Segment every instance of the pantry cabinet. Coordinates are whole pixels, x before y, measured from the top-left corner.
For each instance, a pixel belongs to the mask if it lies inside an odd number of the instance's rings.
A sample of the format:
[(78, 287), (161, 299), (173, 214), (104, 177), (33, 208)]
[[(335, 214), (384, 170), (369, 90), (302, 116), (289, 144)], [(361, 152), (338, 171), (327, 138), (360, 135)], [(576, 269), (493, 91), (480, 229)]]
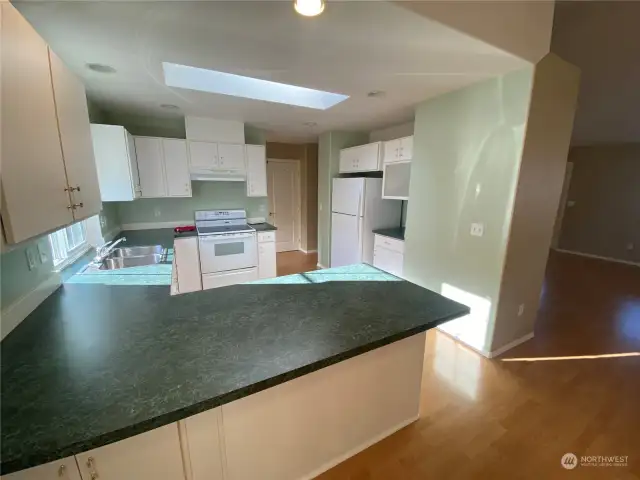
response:
[(350, 173), (378, 171), (382, 169), (381, 156), (381, 141), (369, 144), (349, 148), (340, 150), (339, 167), (339, 173)]
[(75, 455), (83, 480), (121, 480), (125, 479), (146, 480), (185, 480), (177, 422), (132, 437)]
[[(15, 243), (57, 229), (96, 213), (101, 209), (95, 163), (92, 152), (84, 88), (81, 82), (70, 73), (31, 26), (10, 3), (2, 1), (0, 19), (0, 71), (2, 115), (1, 135), (2, 201), (1, 212), (7, 243)], [(70, 175), (67, 180), (67, 168)]]
[(266, 161), (266, 150), (265, 146), (259, 145), (246, 145), (247, 185), (247, 191), (246, 193), (248, 197), (267, 197), (267, 184)]
[(91, 124), (91, 132), (102, 201), (133, 201), (141, 196), (141, 188), (134, 139), (124, 127), (115, 125)]

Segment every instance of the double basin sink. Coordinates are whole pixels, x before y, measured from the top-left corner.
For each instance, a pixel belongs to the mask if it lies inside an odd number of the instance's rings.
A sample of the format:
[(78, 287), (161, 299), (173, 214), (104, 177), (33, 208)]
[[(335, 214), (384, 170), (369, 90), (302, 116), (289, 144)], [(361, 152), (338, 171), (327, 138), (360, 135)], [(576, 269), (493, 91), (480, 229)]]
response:
[(152, 246), (142, 246), (114, 248), (103, 261), (95, 265), (99, 270), (112, 270), (130, 267), (136, 267), (162, 263), (166, 258), (166, 249), (159, 245)]

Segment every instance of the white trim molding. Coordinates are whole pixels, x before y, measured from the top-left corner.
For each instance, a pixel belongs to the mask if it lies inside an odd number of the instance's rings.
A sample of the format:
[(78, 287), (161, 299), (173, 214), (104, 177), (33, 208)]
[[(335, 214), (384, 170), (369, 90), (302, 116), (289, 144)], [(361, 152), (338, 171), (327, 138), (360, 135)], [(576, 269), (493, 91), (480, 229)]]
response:
[(317, 263), (317, 267), (319, 267), (321, 269), (326, 269), (329, 268), (325, 266), (320, 263)]
[(531, 332), (497, 349), (490, 352), (488, 358), (494, 358), (519, 345), (533, 338), (534, 338), (534, 332)]
[(300, 247), (300, 251), (306, 254), (316, 253), (318, 251), (314, 249), (310, 250), (305, 250), (301, 248)]
[(0, 337), (3, 339), (47, 298), (61, 286), (61, 277), (58, 272), (53, 272), (47, 279), (0, 312), (0, 324), (1, 328)]
[(174, 228), (180, 226), (190, 225), (194, 225), (195, 221), (194, 219), (177, 221), (161, 222), (153, 222), (137, 223), (125, 224), (121, 225), (121, 231), (132, 230), (144, 230), (151, 229)]
[(619, 263), (629, 265), (636, 266), (640, 266), (640, 263), (631, 261), (614, 258), (585, 253), (577, 251), (563, 249), (557, 248), (553, 248), (555, 251), (584, 257), (589, 258), (607, 261)]

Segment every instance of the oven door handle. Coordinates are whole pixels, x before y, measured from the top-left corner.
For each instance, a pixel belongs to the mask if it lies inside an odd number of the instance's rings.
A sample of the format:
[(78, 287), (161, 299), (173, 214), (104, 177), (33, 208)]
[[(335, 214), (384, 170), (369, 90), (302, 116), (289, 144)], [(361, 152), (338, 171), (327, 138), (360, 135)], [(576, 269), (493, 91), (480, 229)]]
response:
[(204, 241), (210, 243), (224, 243), (242, 241), (248, 239), (254, 238), (257, 236), (253, 233), (249, 234), (245, 234), (237, 236), (231, 237), (221, 237), (213, 235), (203, 236), (199, 237), (199, 241)]

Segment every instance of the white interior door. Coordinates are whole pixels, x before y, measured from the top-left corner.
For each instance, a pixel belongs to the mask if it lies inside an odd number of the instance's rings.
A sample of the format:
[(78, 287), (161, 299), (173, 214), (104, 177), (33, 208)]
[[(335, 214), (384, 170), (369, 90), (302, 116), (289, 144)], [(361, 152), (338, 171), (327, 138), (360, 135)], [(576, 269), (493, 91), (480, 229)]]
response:
[(331, 244), (331, 267), (336, 267), (361, 263), (361, 228), (362, 218), (360, 217), (336, 213), (332, 213)]
[(299, 191), (299, 173), (297, 161), (277, 160), (268, 160), (267, 166), (269, 211), (269, 221), (277, 227), (276, 236), (276, 252), (296, 250), (299, 248), (299, 214), (300, 210)]

